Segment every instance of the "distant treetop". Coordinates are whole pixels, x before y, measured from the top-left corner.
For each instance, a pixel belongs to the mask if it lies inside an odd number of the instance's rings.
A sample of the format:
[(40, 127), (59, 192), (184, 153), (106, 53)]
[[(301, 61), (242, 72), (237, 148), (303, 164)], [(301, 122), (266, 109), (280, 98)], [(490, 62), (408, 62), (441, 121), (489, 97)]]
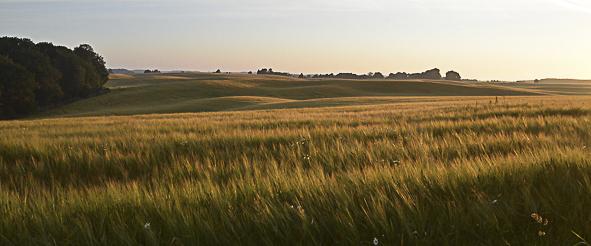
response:
[(272, 68), (266, 69), (268, 68), (264, 68), (257, 71), (258, 76), (259, 75), (272, 75), (287, 76), (291, 76), (291, 74), (282, 72), (274, 72)]
[(461, 81), (462, 79), (459, 73), (454, 71), (448, 71), (446, 74), (446, 75), (445, 79), (448, 80), (457, 81)]

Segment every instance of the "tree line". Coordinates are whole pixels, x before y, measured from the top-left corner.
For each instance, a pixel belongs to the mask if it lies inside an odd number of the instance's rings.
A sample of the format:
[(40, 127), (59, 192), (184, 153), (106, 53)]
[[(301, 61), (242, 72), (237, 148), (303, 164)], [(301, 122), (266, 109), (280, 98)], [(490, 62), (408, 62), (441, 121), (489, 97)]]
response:
[[(457, 81), (461, 81), (462, 78), (458, 72), (452, 71), (448, 71), (444, 78), (441, 74), (441, 71), (436, 68), (419, 73), (407, 73), (405, 72), (391, 73), (386, 77), (380, 72), (371, 72), (367, 74), (363, 74), (359, 75), (354, 73), (339, 73), (335, 75), (334, 73), (326, 74), (321, 74), (307, 75), (301, 74), (297, 77), (302, 78), (325, 78), (348, 79), (384, 79), (407, 80), (422, 79), (439, 80), (443, 79)], [(271, 69), (265, 69), (258, 70), (256, 74), (263, 75), (272, 75), (293, 76), (292, 74), (280, 72), (275, 72)]]
[(41, 109), (57, 105), (98, 94), (104, 91), (103, 86), (108, 80), (108, 71), (105, 66), (105, 61), (100, 55), (96, 53), (90, 45), (84, 44), (72, 49), (62, 46), (57, 46), (47, 42), (35, 43), (28, 39), (12, 37), (1, 37), (0, 42), (0, 118), (7, 118), (25, 115)]
[(444, 79), (448, 80), (461, 81), (462, 79), (459, 73), (454, 71), (448, 71), (445, 77), (442, 76), (439, 69), (435, 68), (421, 73), (407, 73), (405, 72), (391, 73), (387, 76), (385, 76), (380, 72), (371, 73), (365, 74), (360, 75), (352, 73), (326, 74), (321, 74), (309, 75), (309, 77), (314, 78), (327, 78), (350, 79), (383, 79), (406, 80), (426, 79), (435, 80), (439, 80)]
[(287, 76), (291, 76), (291, 74), (283, 72), (274, 72), (272, 68), (266, 69), (268, 68), (264, 68), (257, 71), (258, 76), (259, 75), (272, 75)]

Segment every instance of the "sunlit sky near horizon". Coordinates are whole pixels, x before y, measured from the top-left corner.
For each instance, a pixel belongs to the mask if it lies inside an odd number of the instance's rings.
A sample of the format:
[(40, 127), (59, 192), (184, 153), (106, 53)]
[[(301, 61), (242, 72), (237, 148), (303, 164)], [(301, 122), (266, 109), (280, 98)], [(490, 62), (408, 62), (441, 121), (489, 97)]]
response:
[(31, 38), (34, 42), (47, 41), (71, 47), (88, 42), (103, 56), (111, 68), (212, 71), (219, 68), (225, 71), (249, 71), (264, 67), (271, 67), (278, 71), (313, 73), (346, 72), (365, 73), (379, 71), (386, 74), (399, 71), (418, 72), (436, 67), (442, 70), (457, 70), (466, 78), (512, 80), (543, 78), (568, 78), (591, 79), (591, 0), (364, 0), (249, 0), (174, 0), (170, 1), (108, 0), (0, 0), (0, 36), (14, 36)]

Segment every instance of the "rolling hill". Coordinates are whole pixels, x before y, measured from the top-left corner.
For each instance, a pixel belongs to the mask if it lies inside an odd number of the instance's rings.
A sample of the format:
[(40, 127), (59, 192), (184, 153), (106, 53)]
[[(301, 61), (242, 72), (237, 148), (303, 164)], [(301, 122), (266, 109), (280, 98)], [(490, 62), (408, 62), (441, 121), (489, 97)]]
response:
[(515, 88), (526, 89), (532, 91), (556, 95), (591, 95), (591, 80), (560, 79), (543, 79), (538, 82), (534, 84), (534, 81), (528, 81), (513, 83), (503, 83), (499, 85)]
[(86, 116), (109, 115), (127, 115), (161, 113), (204, 112), (289, 108), (339, 106), (395, 103), (411, 100), (442, 100), (432, 97), (475, 96), (517, 96), (538, 95), (544, 93), (518, 88), (512, 88), (493, 85), (443, 81), (403, 81), (381, 80), (313, 80), (274, 76), (264, 76), (237, 74), (176, 73), (172, 74), (114, 74), (106, 86), (111, 89), (111, 93), (77, 102), (45, 112), (37, 116)]

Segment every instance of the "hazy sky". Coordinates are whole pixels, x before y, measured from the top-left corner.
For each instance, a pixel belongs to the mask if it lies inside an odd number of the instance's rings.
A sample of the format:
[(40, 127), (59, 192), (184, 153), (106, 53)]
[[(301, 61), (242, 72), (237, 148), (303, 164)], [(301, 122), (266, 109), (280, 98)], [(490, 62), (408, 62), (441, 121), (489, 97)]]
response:
[(400, 71), (417, 72), (436, 67), (446, 71), (454, 68), (467, 78), (516, 80), (548, 77), (591, 78), (591, 0), (325, 0), (175, 0), (171, 1), (107, 0), (0, 0), (0, 36), (28, 37), (36, 41), (47, 41), (72, 47), (82, 43), (89, 43), (105, 58), (109, 67), (175, 69), (210, 71), (219, 68), (225, 71), (248, 71), (263, 67), (271, 67), (278, 71), (313, 73), (350, 71), (360, 73), (379, 71), (386, 73)]

